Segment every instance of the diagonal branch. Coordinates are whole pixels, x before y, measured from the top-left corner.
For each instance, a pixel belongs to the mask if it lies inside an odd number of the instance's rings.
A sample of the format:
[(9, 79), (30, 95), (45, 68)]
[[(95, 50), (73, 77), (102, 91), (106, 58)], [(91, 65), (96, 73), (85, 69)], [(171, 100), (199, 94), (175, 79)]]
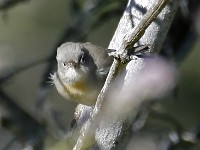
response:
[[(83, 127), (81, 131), (81, 134), (74, 148), (74, 150), (79, 150), (88, 149), (93, 143), (96, 130), (98, 127), (101, 117), (102, 109), (105, 99), (105, 97), (111, 84), (112, 80), (113, 80), (117, 70), (119, 69), (120, 62), (116, 59), (114, 59), (114, 61), (112, 65), (109, 73), (105, 83), (97, 99), (97, 101), (93, 111), (90, 118), (89, 119)], [(127, 33), (123, 39), (121, 43), (123, 44), (119, 47), (115, 47), (121, 52), (119, 53), (124, 53), (125, 49), (129, 47), (129, 46), (133, 46), (142, 36), (147, 28), (154, 20), (161, 11), (166, 5), (168, 1), (169, 0), (159, 0), (157, 4), (152, 6), (142, 19), (140, 23), (132, 31)]]
[(18, 4), (19, 3), (25, 2), (30, 0), (1, 0), (0, 5), (0, 11), (3, 10), (9, 9), (10, 8)]
[(124, 42), (122, 42), (122, 47), (124, 47), (124, 49), (128, 49), (128, 47), (133, 47), (135, 43), (139, 41), (140, 38), (144, 35), (145, 31), (158, 15), (163, 9), (165, 7), (169, 0), (160, 0), (148, 11), (149, 12), (145, 14), (143, 18), (137, 26), (137, 27), (132, 29), (130, 32), (130, 33), (127, 34), (124, 39)]

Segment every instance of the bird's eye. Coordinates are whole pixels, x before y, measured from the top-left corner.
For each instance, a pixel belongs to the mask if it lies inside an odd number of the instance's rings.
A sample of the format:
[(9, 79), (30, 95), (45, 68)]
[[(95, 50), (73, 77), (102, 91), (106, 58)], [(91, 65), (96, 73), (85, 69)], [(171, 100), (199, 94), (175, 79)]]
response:
[(67, 63), (65, 62), (63, 62), (63, 66), (66, 67), (67, 65)]
[(85, 63), (85, 56), (83, 55), (81, 55), (79, 59), (79, 63), (83, 63), (81, 64)]

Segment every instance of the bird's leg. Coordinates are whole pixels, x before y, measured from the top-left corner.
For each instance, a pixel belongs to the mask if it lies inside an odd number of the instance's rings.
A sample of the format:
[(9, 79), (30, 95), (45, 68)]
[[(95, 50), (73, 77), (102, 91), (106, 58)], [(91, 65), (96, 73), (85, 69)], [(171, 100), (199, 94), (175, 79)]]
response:
[(114, 50), (110, 49), (109, 48), (109, 52), (108, 55), (120, 60), (123, 64), (127, 63), (131, 60), (135, 58), (135, 56), (142, 56), (148, 54), (150, 54), (150, 50), (149, 45), (139, 45), (141, 46), (134, 47), (128, 48), (130, 49), (125, 49), (123, 52), (119, 50), (119, 51)]

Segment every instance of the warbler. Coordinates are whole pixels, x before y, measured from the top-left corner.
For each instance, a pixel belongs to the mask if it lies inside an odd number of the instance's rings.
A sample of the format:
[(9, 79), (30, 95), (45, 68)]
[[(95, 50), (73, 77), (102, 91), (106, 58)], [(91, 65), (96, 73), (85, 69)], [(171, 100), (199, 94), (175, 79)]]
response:
[(108, 51), (100, 46), (94, 45), (90, 43), (81, 43), (67, 42), (58, 47), (57, 52), (56, 61), (57, 59), (57, 70), (52, 75), (52, 80), (55, 85), (57, 90), (65, 99), (76, 102), (86, 105), (90, 106), (95, 104), (97, 97), (103, 85), (113, 60), (113, 57), (108, 57)]

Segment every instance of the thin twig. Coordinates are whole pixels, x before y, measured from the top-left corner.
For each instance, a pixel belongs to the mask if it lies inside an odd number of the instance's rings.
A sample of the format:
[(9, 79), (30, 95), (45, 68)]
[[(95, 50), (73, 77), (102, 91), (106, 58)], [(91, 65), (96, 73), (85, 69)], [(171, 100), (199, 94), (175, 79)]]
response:
[(167, 4), (169, 0), (159, 0), (144, 16), (143, 18), (137, 26), (137, 27), (132, 29), (129, 34), (128, 34), (124, 37), (124, 41), (122, 43), (121, 49), (128, 49), (128, 47), (133, 47), (135, 43), (139, 41), (140, 38), (144, 35), (145, 31), (148, 27), (154, 20), (166, 5)]
[(49, 58), (43, 58), (45, 59), (34, 61), (36, 62), (31, 62), (27, 64), (23, 64), (22, 66), (18, 66), (14, 68), (9, 69), (3, 72), (1, 72), (0, 77), (0, 85), (4, 83), (11, 78), (17, 74), (21, 72), (31, 68), (35, 66), (39, 65), (46, 62), (48, 59)]
[(0, 11), (3, 10), (9, 9), (10, 8), (18, 4), (19, 3), (28, 1), (30, 0), (1, 0), (0, 5)]

